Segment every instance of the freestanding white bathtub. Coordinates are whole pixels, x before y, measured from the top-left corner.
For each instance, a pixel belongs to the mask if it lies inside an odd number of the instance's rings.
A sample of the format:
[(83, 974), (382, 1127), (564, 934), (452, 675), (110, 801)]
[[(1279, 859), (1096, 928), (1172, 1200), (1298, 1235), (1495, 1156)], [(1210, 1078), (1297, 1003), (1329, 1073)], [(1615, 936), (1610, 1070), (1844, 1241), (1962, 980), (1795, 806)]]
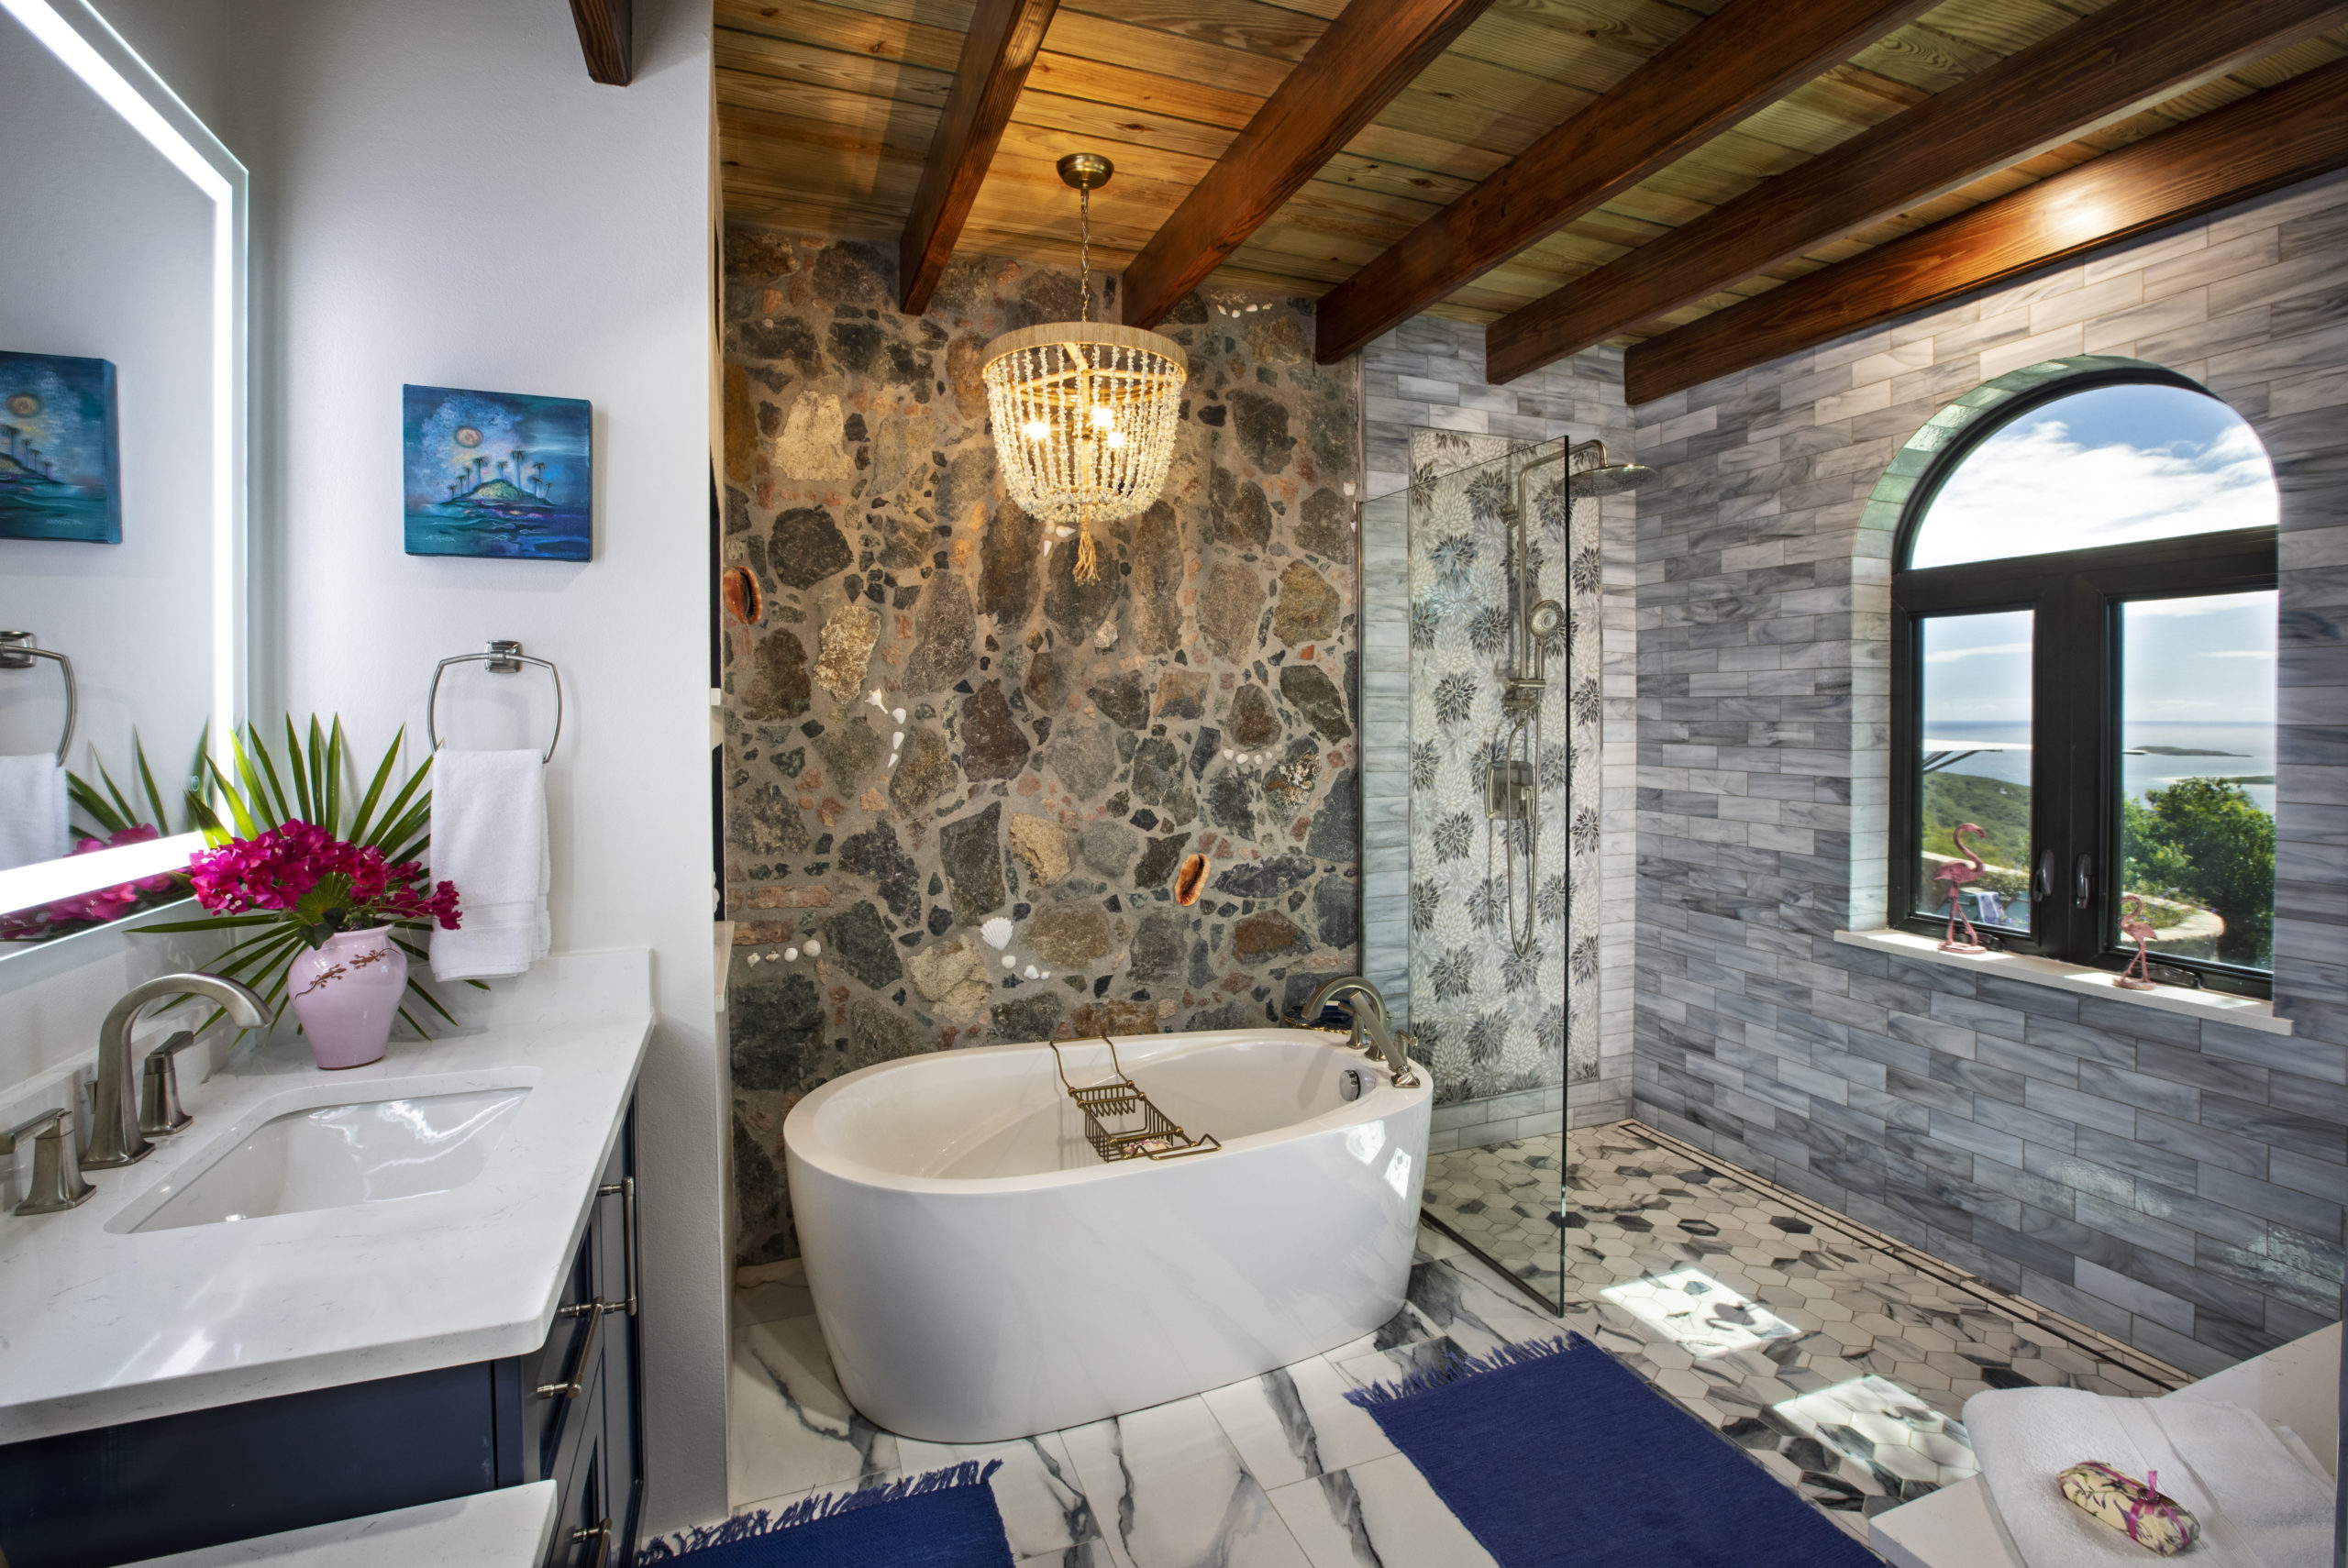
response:
[[(940, 1052), (867, 1067), (822, 1086), (792, 1109), (783, 1127), (790, 1193), (816, 1311), (846, 1394), (871, 1421), (906, 1437), (953, 1443), (1007, 1439), (1080, 1424), (1222, 1386), (1334, 1348), (1376, 1329), (1401, 1309), (1412, 1256), (1430, 1115), (1428, 1087), (1395, 1088), (1383, 1064), (1346, 1048), (1345, 1036), (1296, 1029), (1116, 1037), (1125, 1072), (1185, 1131), (1219, 1137), (1220, 1150), (1171, 1159), (1102, 1162), (1042, 1043)], [(1069, 1079), (1080, 1088), (1110, 1077), (1110, 1049), (1097, 1040), (1061, 1042)]]

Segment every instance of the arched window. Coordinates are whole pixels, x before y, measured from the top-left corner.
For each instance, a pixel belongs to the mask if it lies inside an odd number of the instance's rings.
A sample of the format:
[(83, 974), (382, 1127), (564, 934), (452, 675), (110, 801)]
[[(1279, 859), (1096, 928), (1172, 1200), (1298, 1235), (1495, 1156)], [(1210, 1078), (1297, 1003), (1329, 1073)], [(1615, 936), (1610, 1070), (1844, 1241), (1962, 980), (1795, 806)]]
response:
[(2264, 994), (2272, 966), (2277, 491), (2265, 449), (2241, 415), (2190, 381), (2148, 366), (2104, 361), (2100, 370), (2043, 365), (1991, 383), (1935, 417), (1894, 463), (1887, 483), (1909, 487), (1893, 558), (1892, 914), (1910, 930), (1945, 934), (1952, 891), (1983, 944), (2115, 969), (2132, 957), (2140, 928), (2165, 977)]

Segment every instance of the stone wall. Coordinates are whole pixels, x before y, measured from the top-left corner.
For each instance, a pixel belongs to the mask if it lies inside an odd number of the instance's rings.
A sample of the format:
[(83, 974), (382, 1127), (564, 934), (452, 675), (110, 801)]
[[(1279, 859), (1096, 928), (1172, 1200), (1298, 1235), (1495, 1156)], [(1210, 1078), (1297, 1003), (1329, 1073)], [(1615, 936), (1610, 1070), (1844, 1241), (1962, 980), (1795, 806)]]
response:
[[(2348, 178), (2331, 177), (1637, 409), (1641, 458), (1664, 472), (1640, 497), (1638, 566), (1638, 994), (1635, 1090), (1640, 1117), (2198, 1374), (2300, 1334), (2339, 1316), (2348, 1176), (2348, 500), (2341, 421), (2348, 407)], [(1881, 923), (1887, 825), (1888, 561), (1898, 508), (1868, 502), (1894, 454), (1938, 408), (1986, 381), (2048, 359), (2095, 354), (2152, 361), (2197, 379), (2248, 418), (2268, 447), (2283, 491), (2276, 1010), (2295, 1025), (2289, 1037), (1887, 957), (1833, 942), (1838, 926)]]
[[(1500, 1142), (1552, 1129), (1561, 1100), (1576, 1126), (1619, 1121), (1630, 1113), (1635, 920), (1635, 602), (1638, 494), (1623, 494), (1600, 502), (1602, 565), (1600, 851), (1600, 946), (1597, 1072), (1561, 1095), (1555, 1089), (1445, 1102), (1436, 1110), (1433, 1150)], [(1524, 442), (1603, 438), (1616, 458), (1632, 457), (1635, 440), (1623, 398), (1620, 349), (1593, 349), (1498, 388), (1483, 382), (1483, 326), (1419, 315), (1372, 344), (1362, 355), (1367, 491), (1373, 499), (1401, 491), (1412, 482), (1412, 432), (1431, 430)], [(1364, 801), (1365, 969), (1407, 1018), (1410, 988), (1408, 952), (1411, 658), (1404, 507), (1370, 505), (1364, 511)]]
[[(1246, 1026), (1285, 1014), (1319, 978), (1357, 966), (1360, 920), (1353, 502), (1360, 469), (1355, 370), (1313, 366), (1310, 302), (1205, 289), (1162, 326), (1191, 357), (1180, 441), (1162, 499), (1140, 517), (1098, 530), (1102, 580), (1074, 581), (1073, 547), (1006, 501), (987, 426), (980, 351), (1002, 331), (1079, 315), (1075, 271), (972, 257), (953, 263), (925, 318), (898, 314), (892, 259), (879, 247), (737, 227), (726, 244), (723, 634), (726, 913), (737, 922), (729, 984), (738, 1257), (746, 1264), (794, 1255), (780, 1143), (784, 1114), (812, 1088), (861, 1066), (935, 1049), (1095, 1032)], [(1172, 900), (1174, 873), (1192, 853), (1210, 856), (1213, 876), (1192, 908)], [(1114, 320), (1115, 279), (1097, 276), (1096, 315)]]

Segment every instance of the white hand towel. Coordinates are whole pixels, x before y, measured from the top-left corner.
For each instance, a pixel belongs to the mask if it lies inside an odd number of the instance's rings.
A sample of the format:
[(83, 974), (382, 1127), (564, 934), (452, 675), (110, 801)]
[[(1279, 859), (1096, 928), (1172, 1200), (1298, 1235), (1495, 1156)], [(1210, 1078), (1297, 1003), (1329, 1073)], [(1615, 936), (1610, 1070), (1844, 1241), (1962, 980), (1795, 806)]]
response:
[(2255, 1413), (2232, 1403), (2165, 1397), (2145, 1401), (2168, 1440), (2252, 1549), (2273, 1568), (2329, 1568), (2332, 1538), (2333, 1487), (2330, 1476), (2299, 1460), (2305, 1445), (2285, 1441), (2276, 1428)]
[(2093, 1520), (2063, 1497), (2059, 1472), (2084, 1460), (2100, 1460), (2139, 1479), (2157, 1471), (2159, 1489), (2196, 1513), (2205, 1532), (2189, 1557), (2210, 1568), (2322, 1568), (2329, 1551), (2329, 1494), (2302, 1471), (2267, 1422), (2238, 1407), (2209, 1402), (2113, 1397), (2071, 1388), (2007, 1389), (1972, 1396), (1963, 1418), (1997, 1512), (2029, 1568), (2141, 1568), (2148, 1555), (2120, 1533)]
[(71, 850), (68, 796), (65, 771), (51, 753), (0, 756), (0, 871), (61, 858)]
[(431, 968), (437, 980), (518, 976), (549, 951), (550, 932), (547, 899), (549, 883), (549, 858), (543, 765), (537, 751), (462, 752), (444, 749), (435, 754), (432, 767), (431, 848), (433, 879), (453, 881), (458, 889), (461, 922), (459, 931), (433, 930), (430, 944)]

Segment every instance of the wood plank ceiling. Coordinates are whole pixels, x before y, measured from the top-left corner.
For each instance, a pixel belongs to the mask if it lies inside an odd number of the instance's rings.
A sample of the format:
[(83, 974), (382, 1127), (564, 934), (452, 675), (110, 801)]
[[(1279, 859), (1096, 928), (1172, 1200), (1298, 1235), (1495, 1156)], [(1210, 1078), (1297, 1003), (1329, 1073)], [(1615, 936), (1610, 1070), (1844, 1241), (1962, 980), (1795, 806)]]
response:
[[(1074, 259), (1074, 201), (1053, 170), (1064, 152), (1095, 149), (1115, 160), (1117, 178), (1092, 200), (1095, 265), (1119, 270), (1144, 248), (1325, 29), (1346, 0), (1060, 0), (961, 232), (959, 253)], [(1314, 295), (1327, 293), (1725, 5), (1726, 0), (1496, 0), (1226, 258), (1214, 279)], [(970, 0), (715, 0), (721, 157), (728, 219), (894, 243), (905, 229), (974, 10)], [(1430, 310), (1470, 321), (1498, 320), (2096, 14), (2139, 0), (1945, 0), (1457, 288)], [(2017, 163), (1822, 243), (1612, 338), (1624, 343), (1694, 320), (2348, 56), (2348, 26), (2333, 26)]]

